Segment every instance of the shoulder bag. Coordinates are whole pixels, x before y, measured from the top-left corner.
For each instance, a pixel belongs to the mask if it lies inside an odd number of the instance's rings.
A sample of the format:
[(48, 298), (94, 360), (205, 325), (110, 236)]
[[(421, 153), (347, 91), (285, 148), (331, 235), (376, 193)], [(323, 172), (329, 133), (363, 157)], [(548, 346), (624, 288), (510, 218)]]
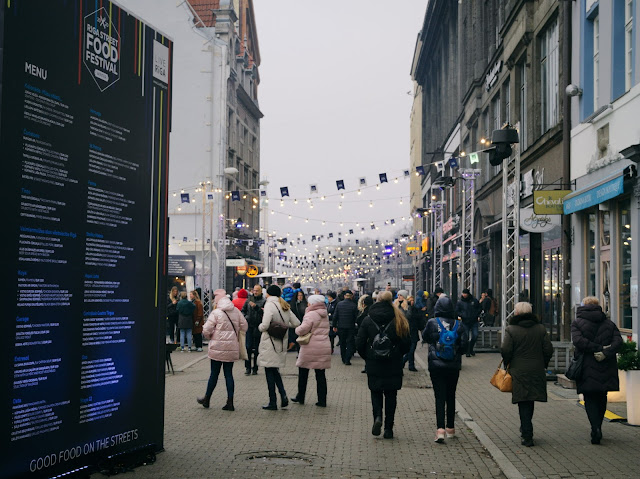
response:
[(502, 359), (497, 369), (490, 381), (491, 384), (502, 392), (512, 392), (512, 376), (508, 373), (508, 368), (502, 369), (503, 360)]
[(575, 381), (579, 380), (582, 376), (583, 366), (583, 362), (584, 354), (576, 350), (573, 357), (570, 361), (570, 363), (565, 375), (569, 380)]
[(296, 342), (301, 345), (307, 345), (310, 341), (312, 334), (312, 332), (311, 331), (306, 334), (301, 336), (299, 336), (297, 337)]
[(270, 336), (275, 338), (281, 340), (287, 335), (289, 329), (286, 322), (283, 317), (280, 309), (276, 306), (279, 314), (282, 320), (282, 323), (271, 321), (268, 327), (267, 331)]
[(231, 319), (227, 313), (223, 311), (231, 324), (233, 329), (236, 334), (239, 346), (239, 360), (248, 360), (248, 355), (246, 347), (246, 332), (240, 331), (239, 335)]

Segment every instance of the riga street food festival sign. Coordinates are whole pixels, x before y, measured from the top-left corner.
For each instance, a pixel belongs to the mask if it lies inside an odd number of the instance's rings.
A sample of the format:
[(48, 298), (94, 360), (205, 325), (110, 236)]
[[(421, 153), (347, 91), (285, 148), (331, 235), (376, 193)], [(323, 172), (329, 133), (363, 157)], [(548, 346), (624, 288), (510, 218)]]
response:
[(0, 448), (3, 457), (0, 478), (51, 477), (85, 466), (90, 472), (107, 457), (139, 449), (160, 450), (163, 446), (166, 274), (168, 141), (171, 124), (171, 66), (173, 45), (170, 39), (108, 0), (0, 0), (0, 150), (3, 162), (2, 189), (5, 194), (4, 259), (0, 287), (6, 298), (3, 330), (7, 339), (0, 353)]

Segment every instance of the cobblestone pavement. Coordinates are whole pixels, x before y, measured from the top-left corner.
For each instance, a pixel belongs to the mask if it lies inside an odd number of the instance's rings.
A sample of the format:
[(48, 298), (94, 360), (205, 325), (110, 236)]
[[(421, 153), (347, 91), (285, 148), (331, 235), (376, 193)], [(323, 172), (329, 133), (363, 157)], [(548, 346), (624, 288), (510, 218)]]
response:
[[(135, 469), (138, 478), (253, 478), (286, 477), (385, 478), (476, 478), (638, 477), (640, 466), (640, 429), (621, 423), (604, 423), (601, 446), (590, 445), (589, 426), (584, 409), (578, 406), (576, 392), (548, 383), (549, 403), (537, 403), (534, 418), (534, 448), (520, 446), (517, 405), (511, 405), (511, 395), (499, 392), (488, 383), (499, 361), (498, 354), (481, 354), (464, 360), (458, 392), (457, 438), (440, 445), (433, 442), (435, 427), (434, 401), (429, 379), (425, 371), (426, 349), (419, 346), (417, 352), (419, 373), (405, 372), (405, 383), (398, 396), (398, 408), (393, 441), (371, 436), (371, 409), (365, 374), (360, 373), (364, 362), (356, 356), (351, 367), (342, 365), (337, 350), (328, 374), (328, 408), (316, 407), (315, 381), (311, 372), (305, 405), (290, 404), (289, 408), (264, 412), (260, 406), (267, 402), (267, 389), (262, 367), (258, 376), (245, 376), (243, 365), (237, 362), (233, 368), (236, 385), (235, 412), (221, 411), (227, 397), (222, 373), (208, 410), (198, 405), (194, 399), (203, 394), (208, 377), (209, 362), (203, 353), (173, 353), (176, 375), (166, 375), (165, 450), (154, 465)], [(282, 376), (290, 398), (296, 394), (297, 380), (294, 353), (290, 353)]]

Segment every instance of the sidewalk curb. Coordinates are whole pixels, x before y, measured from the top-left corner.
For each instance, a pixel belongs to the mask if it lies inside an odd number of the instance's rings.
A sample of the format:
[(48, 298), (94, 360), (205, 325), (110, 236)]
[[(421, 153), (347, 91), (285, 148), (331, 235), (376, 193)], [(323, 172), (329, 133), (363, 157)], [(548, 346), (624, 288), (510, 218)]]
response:
[(190, 367), (191, 367), (203, 360), (209, 358), (206, 354), (202, 356), (193, 360), (178, 368), (174, 368), (175, 373), (176, 372), (183, 372)]
[[(508, 479), (524, 479), (524, 477), (504, 454), (487, 435), (482, 429), (467, 412), (460, 401), (456, 399), (456, 410), (458, 416), (467, 427), (472, 430), (482, 445), (491, 455), (498, 465), (501, 470)], [(415, 354), (415, 361), (419, 363), (424, 370), (428, 375), (428, 367), (424, 360)]]

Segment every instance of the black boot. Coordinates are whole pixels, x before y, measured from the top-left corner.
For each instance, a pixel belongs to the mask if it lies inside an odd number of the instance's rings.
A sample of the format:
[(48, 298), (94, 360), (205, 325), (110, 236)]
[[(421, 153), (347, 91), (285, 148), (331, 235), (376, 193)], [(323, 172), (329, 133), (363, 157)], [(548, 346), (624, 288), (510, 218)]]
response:
[(393, 430), (390, 428), (385, 428), (384, 431), (383, 438), (386, 439), (392, 439), (393, 437)]
[(377, 416), (379, 417), (375, 417), (374, 422), (372, 429), (372, 435), (377, 436), (381, 435), (382, 423), (382, 417)]
[(263, 404), (262, 409), (267, 410), (277, 410), (277, 405), (274, 403), (270, 403), (266, 405), (264, 405)]
[(205, 394), (205, 396), (201, 398), (197, 398), (197, 402), (203, 406), (205, 408), (209, 408), (210, 406), (210, 396), (206, 396)]
[(602, 433), (600, 428), (592, 428), (591, 435), (591, 443), (594, 444), (600, 444), (602, 437)]
[(233, 402), (233, 398), (228, 398), (227, 401), (226, 405), (222, 407), (222, 410), (229, 411), (235, 411), (234, 405)]
[(252, 373), (252, 375), (257, 375), (258, 373), (258, 367), (256, 364), (253, 368)]
[(301, 405), (304, 405), (304, 398), (298, 395), (295, 397), (291, 398), (291, 401), (295, 403), (297, 403)]
[(251, 368), (246, 368), (245, 373), (245, 375), (251, 375)]
[(289, 402), (289, 401), (286, 395), (282, 395), (281, 398), (281, 408), (284, 408), (288, 406)]

